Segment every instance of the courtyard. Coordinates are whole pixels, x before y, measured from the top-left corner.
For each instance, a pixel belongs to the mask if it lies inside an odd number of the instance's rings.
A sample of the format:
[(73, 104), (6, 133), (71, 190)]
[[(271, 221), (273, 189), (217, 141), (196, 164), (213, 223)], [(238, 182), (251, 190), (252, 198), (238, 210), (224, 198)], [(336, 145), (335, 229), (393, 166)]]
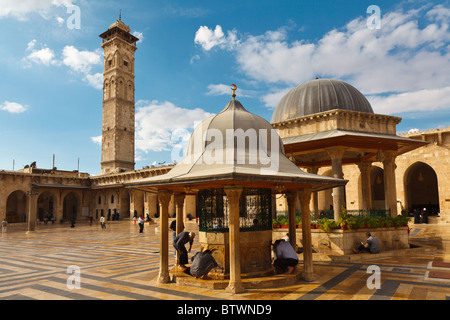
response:
[[(91, 225), (86, 221), (79, 221), (73, 229), (69, 224), (41, 224), (36, 226), (36, 231), (27, 234), (25, 224), (10, 224), (7, 233), (2, 234), (0, 240), (0, 300), (208, 300), (344, 300), (450, 300), (450, 280), (439, 278), (433, 279), (427, 276), (431, 262), (450, 262), (450, 225), (410, 224), (410, 241), (415, 247), (407, 252), (384, 252), (377, 255), (351, 255), (332, 262), (319, 254), (313, 254), (315, 281), (307, 282), (301, 280), (292, 285), (280, 287), (249, 289), (243, 293), (234, 295), (221, 290), (186, 287), (172, 283), (159, 285), (156, 281), (159, 270), (159, 235), (156, 224), (146, 223), (143, 234), (139, 234), (138, 226), (129, 221), (108, 222), (106, 230), (102, 230), (98, 222)], [(368, 288), (368, 278), (372, 275), (368, 270), (369, 266), (378, 266), (381, 273), (380, 289)], [(186, 225), (186, 231), (198, 231), (197, 223), (189, 221)], [(171, 244), (169, 250), (169, 262), (171, 268), (176, 261)], [(74, 270), (78, 270), (80, 283), (72, 282)], [(197, 240), (194, 244), (190, 257), (200, 248)], [(173, 235), (169, 232), (169, 245)]]

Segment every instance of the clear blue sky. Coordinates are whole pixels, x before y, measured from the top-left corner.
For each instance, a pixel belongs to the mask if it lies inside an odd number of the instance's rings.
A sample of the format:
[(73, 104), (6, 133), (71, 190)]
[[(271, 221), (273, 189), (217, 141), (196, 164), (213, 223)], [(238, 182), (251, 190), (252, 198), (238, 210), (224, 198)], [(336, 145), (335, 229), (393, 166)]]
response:
[[(97, 139), (101, 134), (102, 104), (102, 52), (100, 35), (116, 20), (121, 9), (122, 19), (141, 40), (136, 55), (136, 169), (162, 162), (171, 163), (176, 130), (191, 131), (195, 123), (210, 114), (219, 112), (231, 98), (230, 84), (238, 84), (237, 98), (248, 110), (269, 120), (276, 104), (288, 90), (316, 76), (340, 79), (353, 85), (368, 97), (376, 113), (399, 116), (404, 119), (398, 126), (398, 132), (450, 126), (450, 6), (448, 1), (306, 1), (300, 0), (292, 1), (211, 1), (171, 1), (23, 0), (0, 0), (0, 169), (12, 170), (14, 161), (16, 170), (36, 160), (39, 168), (51, 168), (54, 153), (58, 170), (76, 170), (79, 158), (80, 171), (97, 175), (100, 171), (101, 149)], [(376, 18), (376, 12), (367, 10), (371, 4), (380, 7), (380, 29), (368, 28), (367, 21)], [(79, 20), (77, 14), (72, 4), (79, 8)]]

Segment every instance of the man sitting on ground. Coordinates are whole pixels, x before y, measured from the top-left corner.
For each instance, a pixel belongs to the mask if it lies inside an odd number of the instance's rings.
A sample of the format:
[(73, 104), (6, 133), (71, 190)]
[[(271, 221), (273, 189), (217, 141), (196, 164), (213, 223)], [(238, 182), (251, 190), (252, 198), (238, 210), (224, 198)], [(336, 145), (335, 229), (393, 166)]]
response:
[(192, 264), (190, 267), (190, 274), (198, 279), (198, 278), (209, 279), (207, 275), (210, 271), (212, 269), (218, 265), (214, 258), (213, 257), (210, 250), (206, 250), (203, 252), (199, 252), (190, 260), (192, 260)]
[(281, 239), (279, 239), (273, 244), (274, 248), (275, 260), (273, 264), (276, 270), (280, 270), (286, 274), (292, 274), (295, 269), (295, 267), (298, 263), (298, 257), (294, 249), (290, 243)]
[(352, 249), (354, 253), (361, 253), (365, 252), (372, 253), (379, 253), (380, 251), (380, 245), (379, 241), (376, 237), (372, 236), (370, 232), (366, 232), (366, 236), (367, 238), (366, 243), (361, 242), (360, 246), (357, 249), (353, 248)]

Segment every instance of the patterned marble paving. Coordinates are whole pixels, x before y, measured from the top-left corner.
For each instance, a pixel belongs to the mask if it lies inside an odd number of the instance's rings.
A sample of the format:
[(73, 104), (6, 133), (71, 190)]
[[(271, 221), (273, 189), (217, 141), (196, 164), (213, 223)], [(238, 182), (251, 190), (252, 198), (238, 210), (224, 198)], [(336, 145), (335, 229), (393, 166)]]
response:
[[(159, 269), (159, 234), (155, 234), (155, 225), (145, 225), (144, 234), (138, 234), (138, 227), (127, 221), (110, 222), (106, 230), (102, 230), (98, 224), (90, 225), (79, 222), (74, 229), (66, 225), (39, 225), (35, 233), (27, 234), (23, 229), (11, 227), (6, 234), (2, 234), (0, 240), (0, 300), (181, 300), (281, 300), (450, 300), (450, 282), (427, 278), (426, 274), (431, 261), (443, 261), (450, 262), (450, 226), (426, 225), (411, 225), (411, 241), (419, 246), (430, 246), (430, 250), (419, 250), (408, 255), (394, 255), (379, 257), (367, 254), (367, 259), (349, 262), (314, 261), (314, 271), (318, 278), (312, 283), (301, 281), (291, 286), (261, 289), (252, 289), (238, 295), (232, 295), (222, 290), (183, 287), (175, 284), (157, 284), (155, 280)], [(380, 289), (369, 288), (367, 284), (371, 273), (367, 273), (368, 267), (373, 265), (378, 266), (380, 271)], [(68, 280), (73, 279), (72, 274), (67, 272), (69, 266), (78, 266), (80, 273), (80, 288), (69, 288)], [(169, 247), (170, 267), (174, 264), (173, 248)], [(187, 231), (196, 230), (196, 223), (187, 223)], [(198, 250), (198, 242), (195, 242), (192, 254)]]

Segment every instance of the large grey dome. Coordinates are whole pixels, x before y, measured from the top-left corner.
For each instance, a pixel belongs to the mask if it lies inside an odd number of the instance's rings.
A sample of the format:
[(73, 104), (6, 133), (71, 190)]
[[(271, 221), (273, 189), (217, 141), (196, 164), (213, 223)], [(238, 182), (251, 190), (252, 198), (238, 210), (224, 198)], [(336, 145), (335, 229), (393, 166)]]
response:
[(288, 92), (280, 101), (272, 115), (271, 123), (280, 122), (304, 116), (331, 110), (336, 109), (340, 109), (370, 113), (374, 113), (370, 104), (363, 94), (354, 87), (349, 84), (339, 80), (331, 79), (314, 79), (316, 80), (307, 81)]

